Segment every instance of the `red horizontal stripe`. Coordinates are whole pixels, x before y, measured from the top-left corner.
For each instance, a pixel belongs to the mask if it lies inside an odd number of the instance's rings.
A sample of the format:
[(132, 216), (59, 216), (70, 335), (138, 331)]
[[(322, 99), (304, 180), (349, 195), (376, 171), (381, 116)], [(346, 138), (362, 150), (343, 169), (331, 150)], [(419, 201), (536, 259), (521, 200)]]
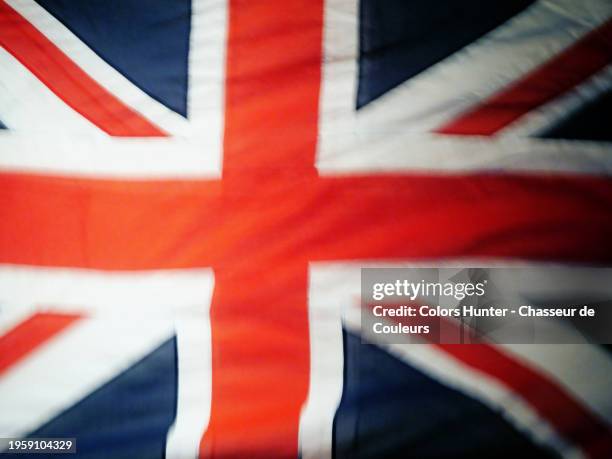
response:
[(454, 135), (493, 135), (521, 117), (573, 88), (603, 68), (612, 61), (612, 21), (609, 21), (590, 33), (560, 54), (507, 88), (489, 98), (474, 108), (436, 130), (438, 133)]
[(17, 363), (26, 357), (40, 346), (60, 333), (79, 319), (79, 316), (75, 315), (51, 313), (36, 313), (12, 329), (7, 333), (0, 337), (0, 375)]
[(164, 132), (140, 114), (125, 104), (99, 84), (79, 67), (55, 45), (4, 1), (0, 0), (0, 44), (27, 68), (65, 103), (92, 123), (111, 136), (135, 137), (167, 136)]
[(485, 256), (600, 262), (612, 262), (612, 245), (608, 242), (612, 229), (612, 184), (608, 179), (595, 177), (445, 176), (392, 176), (261, 181), (256, 188), (249, 180), (230, 182), (111, 182), (0, 174), (0, 255), (0, 262), (46, 266), (62, 266), (120, 270), (214, 266), (221, 264), (264, 261), (273, 258), (279, 263), (298, 258), (305, 261), (355, 259), (404, 259)]

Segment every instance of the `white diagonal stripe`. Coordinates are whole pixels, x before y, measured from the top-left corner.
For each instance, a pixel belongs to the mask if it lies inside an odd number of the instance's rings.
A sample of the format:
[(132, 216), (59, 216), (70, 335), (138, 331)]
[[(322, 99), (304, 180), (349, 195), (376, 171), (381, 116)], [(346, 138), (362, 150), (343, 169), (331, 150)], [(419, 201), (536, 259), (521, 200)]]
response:
[(51, 14), (33, 0), (6, 0), (8, 4), (39, 30), (66, 55), (99, 84), (118, 97), (124, 103), (138, 112), (168, 133), (179, 136), (186, 134), (188, 127), (187, 120), (151, 97), (131, 82), (100, 57)]
[[(77, 112), (67, 105), (39, 80), (14, 57), (0, 46), (0, 113), (2, 121), (11, 131), (30, 132), (34, 130), (44, 133), (53, 133), (60, 126), (66, 131), (83, 133), (96, 138), (106, 136), (104, 132), (100, 130)], [(10, 150), (2, 148), (2, 156), (9, 154)], [(4, 137), (13, 133), (9, 131), (4, 131), (0, 133)]]

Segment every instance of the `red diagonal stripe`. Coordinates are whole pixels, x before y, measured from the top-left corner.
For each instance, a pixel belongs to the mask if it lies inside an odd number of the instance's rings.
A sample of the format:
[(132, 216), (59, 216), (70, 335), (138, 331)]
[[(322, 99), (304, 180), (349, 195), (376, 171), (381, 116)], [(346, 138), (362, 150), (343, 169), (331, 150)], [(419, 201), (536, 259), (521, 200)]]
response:
[(450, 345), (438, 344), (437, 347), (468, 366), (497, 380), (517, 394), (531, 406), (540, 416), (548, 421), (562, 437), (580, 448), (591, 458), (609, 458), (612, 450), (612, 433), (610, 427), (587, 409), (571, 395), (548, 377), (509, 356), (494, 346), (485, 344), (461, 345)]
[(492, 135), (531, 111), (559, 96), (587, 79), (612, 61), (612, 19), (584, 37), (568, 49), (512, 85), (491, 97), (473, 109), (467, 112), (436, 130), (438, 133), (454, 135)]
[(126, 105), (95, 81), (40, 32), (18, 13), (4, 2), (0, 0), (0, 44), (27, 68), (52, 91), (69, 106), (102, 130), (112, 136), (137, 137), (166, 136), (164, 132), (141, 115)]
[(12, 329), (7, 333), (0, 337), (0, 375), (21, 360), (38, 347), (52, 338), (64, 330), (79, 319), (81, 316), (70, 314), (46, 313), (36, 313)]
[[(434, 334), (429, 343), (461, 362), (465, 365), (498, 381), (529, 404), (542, 418), (549, 422), (559, 435), (581, 450), (592, 459), (609, 458), (612, 451), (612, 429), (602, 420), (557, 383), (546, 375), (509, 355), (496, 346), (488, 343), (468, 344), (443, 344), (432, 342)], [(402, 317), (387, 317), (389, 321), (404, 325), (429, 324), (433, 330), (446, 330), (452, 338), (461, 336), (461, 328), (465, 326), (451, 319), (419, 317), (414, 319)], [(428, 335), (419, 335), (420, 338), (427, 340)], [(369, 309), (374, 305), (366, 305)], [(387, 307), (394, 307), (390, 303)], [(471, 333), (469, 329), (464, 331)]]

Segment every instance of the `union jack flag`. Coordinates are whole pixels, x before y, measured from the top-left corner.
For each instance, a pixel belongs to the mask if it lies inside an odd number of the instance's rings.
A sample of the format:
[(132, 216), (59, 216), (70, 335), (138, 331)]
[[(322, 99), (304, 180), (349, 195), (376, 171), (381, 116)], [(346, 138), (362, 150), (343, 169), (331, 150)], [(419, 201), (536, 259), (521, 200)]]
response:
[(570, 272), (612, 262), (612, 125), (612, 3), (608, 0), (439, 0), (86, 0), (0, 0), (0, 438), (76, 438), (79, 458), (300, 458), (612, 457), (612, 359), (604, 345), (402, 344), (361, 340), (359, 325), (360, 268), (450, 264), (454, 266), (563, 266)]

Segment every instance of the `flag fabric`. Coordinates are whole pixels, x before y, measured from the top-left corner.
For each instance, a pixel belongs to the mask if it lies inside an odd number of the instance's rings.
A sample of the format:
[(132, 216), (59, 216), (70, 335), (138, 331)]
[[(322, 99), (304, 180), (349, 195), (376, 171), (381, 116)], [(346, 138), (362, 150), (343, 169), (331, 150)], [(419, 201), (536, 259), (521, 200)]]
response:
[(612, 262), (612, 126), (612, 3), (608, 0), (425, 1), (421, 0), (187, 0), (123, 1), (0, 0), (0, 438), (76, 438), (77, 458), (300, 458), (612, 457), (612, 359), (604, 345), (398, 344), (362, 341), (359, 328), (360, 268), (382, 266), (563, 266), (567, 270), (595, 268)]

